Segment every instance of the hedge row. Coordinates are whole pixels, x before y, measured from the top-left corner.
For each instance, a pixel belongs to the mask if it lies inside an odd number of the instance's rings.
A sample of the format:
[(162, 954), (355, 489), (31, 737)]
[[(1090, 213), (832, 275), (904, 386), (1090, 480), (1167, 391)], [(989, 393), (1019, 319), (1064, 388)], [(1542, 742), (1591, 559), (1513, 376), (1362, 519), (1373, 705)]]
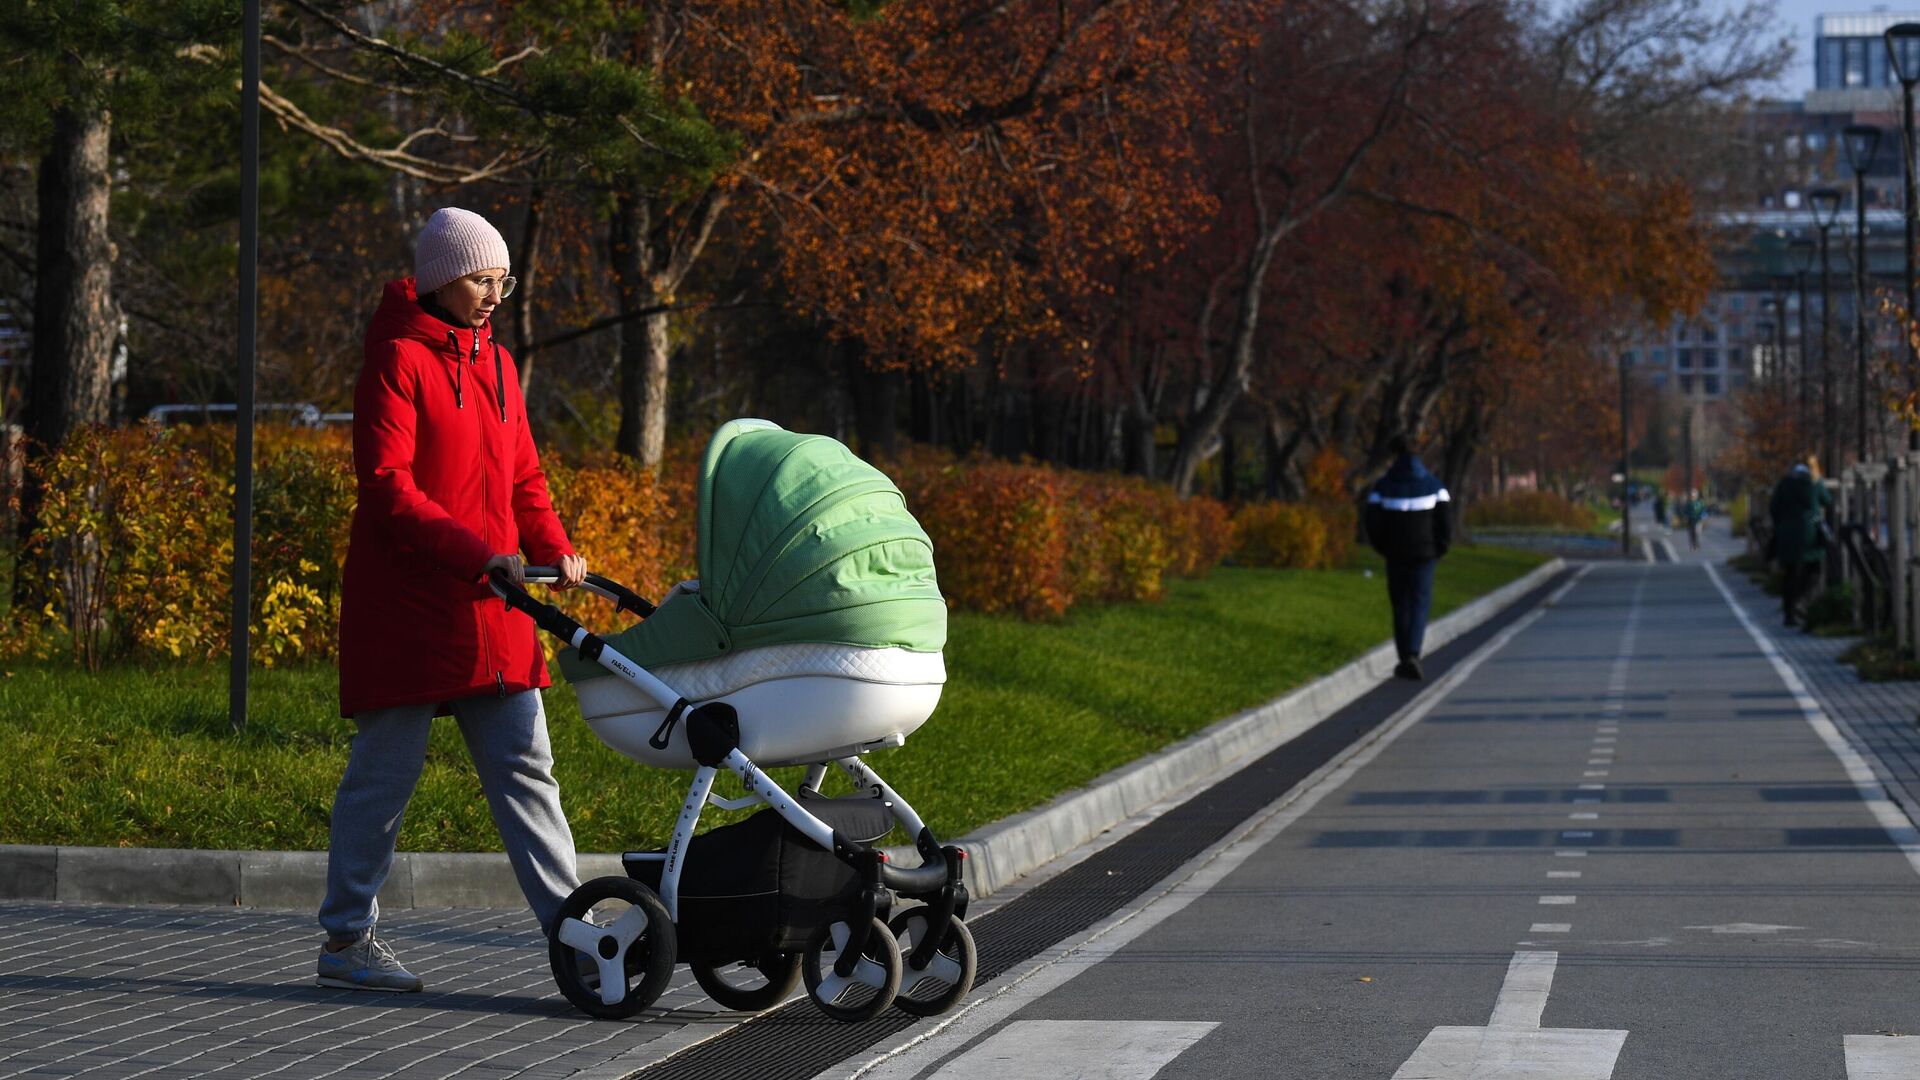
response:
[[(222, 432), (144, 428), (83, 430), (36, 468), (46, 491), (37, 528), (17, 564), (16, 605), (0, 628), (0, 655), (50, 658), (67, 653), (91, 668), (116, 657), (209, 661), (226, 653), (231, 602), (231, 450)], [(1202, 575), (1232, 555), (1251, 565), (1318, 567), (1343, 563), (1352, 540), (1351, 508), (1259, 504), (1234, 514), (1213, 498), (1177, 498), (1168, 488), (1136, 478), (1084, 473), (917, 449), (886, 467), (935, 543), (942, 587), (956, 608), (1056, 619), (1076, 603), (1155, 599), (1169, 577)], [(257, 445), (252, 636), (261, 663), (324, 660), (334, 655), (341, 569), (355, 495), (346, 433), (267, 430)], [(554, 499), (573, 541), (595, 570), (653, 596), (695, 571), (695, 483), (699, 447), (687, 446), (655, 474), (619, 458), (545, 461)], [(588, 624), (607, 622), (605, 605), (584, 593), (559, 599)]]
[(1590, 531), (1598, 528), (1598, 517), (1592, 509), (1549, 491), (1522, 490), (1481, 496), (1468, 503), (1466, 518), (1469, 527), (1511, 527), (1554, 528), (1575, 531)]

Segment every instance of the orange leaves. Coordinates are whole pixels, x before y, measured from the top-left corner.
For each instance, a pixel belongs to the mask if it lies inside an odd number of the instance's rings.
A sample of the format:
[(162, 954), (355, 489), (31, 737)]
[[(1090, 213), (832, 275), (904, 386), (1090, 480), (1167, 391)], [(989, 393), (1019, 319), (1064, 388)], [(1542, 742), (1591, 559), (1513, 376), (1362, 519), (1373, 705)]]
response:
[(1177, 179), (1198, 101), (1190, 54), (1195, 33), (1229, 18), (1222, 10), (1167, 0), (1020, 0), (988, 9), (955, 0), (886, 5), (869, 17), (851, 18), (836, 7), (755, 0), (708, 0), (676, 57), (678, 66), (708, 73), (694, 84), (714, 97), (696, 102), (705, 114), (754, 136), (749, 170), (762, 201), (742, 211), (781, 248), (780, 274), (800, 307), (864, 344), (880, 363), (937, 368), (970, 365), (982, 346), (1025, 338), (1074, 340), (1058, 302), (1101, 292), (1103, 266), (1156, 249), (1201, 205)]
[(933, 539), (941, 588), (952, 606), (986, 612), (1009, 611), (1030, 619), (1057, 619), (1074, 603), (1158, 598), (1167, 576), (1200, 576), (1213, 569), (1234, 546), (1225, 506), (1208, 498), (1179, 499), (1170, 489), (1138, 479), (981, 459), (959, 462), (946, 455), (920, 449), (890, 468), (913, 513)]

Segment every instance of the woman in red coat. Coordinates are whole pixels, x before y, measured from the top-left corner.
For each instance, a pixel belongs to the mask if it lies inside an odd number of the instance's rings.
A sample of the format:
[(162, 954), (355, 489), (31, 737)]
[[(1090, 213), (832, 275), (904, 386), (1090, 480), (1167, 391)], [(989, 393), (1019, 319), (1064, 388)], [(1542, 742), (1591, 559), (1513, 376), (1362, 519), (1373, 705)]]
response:
[(489, 317), (514, 284), (504, 238), (478, 214), (449, 207), (433, 214), (416, 245), (416, 276), (388, 283), (365, 338), (365, 360), (356, 387), (353, 438), (358, 495), (344, 577), (340, 638), (340, 709), (357, 723), (350, 756), (332, 811), (327, 893), (318, 918), (330, 937), (319, 958), (320, 985), (406, 992), (422, 987), (374, 934), (378, 892), (390, 869), (402, 816), (422, 770), (432, 719), (450, 713), (460, 726), (516, 877), (544, 931), (578, 879), (573, 841), (559, 801), (541, 696), (550, 679), (530, 618), (501, 604), (484, 582), (498, 568), (523, 582), (523, 556), (561, 569), (560, 589), (579, 585), (587, 571), (554, 513), (532, 440), (512, 358), (494, 341)]

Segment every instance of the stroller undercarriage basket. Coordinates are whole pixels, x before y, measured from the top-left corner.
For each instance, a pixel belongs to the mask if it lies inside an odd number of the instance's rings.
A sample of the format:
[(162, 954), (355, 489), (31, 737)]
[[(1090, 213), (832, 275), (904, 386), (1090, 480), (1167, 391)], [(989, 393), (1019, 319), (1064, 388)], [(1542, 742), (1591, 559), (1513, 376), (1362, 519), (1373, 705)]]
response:
[[(746, 819), (695, 836), (688, 846), (686, 866), (679, 883), (678, 954), (684, 960), (713, 965), (751, 961), (803, 949), (816, 930), (836, 919), (857, 901), (863, 882), (850, 866), (810, 841), (773, 810), (763, 810)], [(801, 793), (800, 804), (845, 837), (868, 845), (878, 841), (894, 827), (892, 813), (880, 800), (867, 796), (825, 798)], [(623, 861), (629, 876), (659, 893), (666, 852), (629, 855)]]

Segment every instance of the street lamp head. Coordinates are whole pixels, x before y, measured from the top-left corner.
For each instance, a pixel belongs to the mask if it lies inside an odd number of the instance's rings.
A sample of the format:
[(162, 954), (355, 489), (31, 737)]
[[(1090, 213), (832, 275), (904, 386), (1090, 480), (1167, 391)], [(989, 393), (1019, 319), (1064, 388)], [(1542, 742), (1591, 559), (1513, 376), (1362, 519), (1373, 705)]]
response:
[(1841, 192), (1834, 188), (1821, 188), (1810, 191), (1806, 197), (1817, 226), (1823, 230), (1829, 228), (1835, 223), (1843, 197)]
[(1862, 124), (1848, 124), (1842, 132), (1850, 168), (1856, 177), (1871, 170), (1881, 137), (1881, 131), (1877, 126)]
[(1904, 22), (1889, 27), (1883, 35), (1891, 67), (1897, 80), (1910, 89), (1920, 78), (1920, 23)]

